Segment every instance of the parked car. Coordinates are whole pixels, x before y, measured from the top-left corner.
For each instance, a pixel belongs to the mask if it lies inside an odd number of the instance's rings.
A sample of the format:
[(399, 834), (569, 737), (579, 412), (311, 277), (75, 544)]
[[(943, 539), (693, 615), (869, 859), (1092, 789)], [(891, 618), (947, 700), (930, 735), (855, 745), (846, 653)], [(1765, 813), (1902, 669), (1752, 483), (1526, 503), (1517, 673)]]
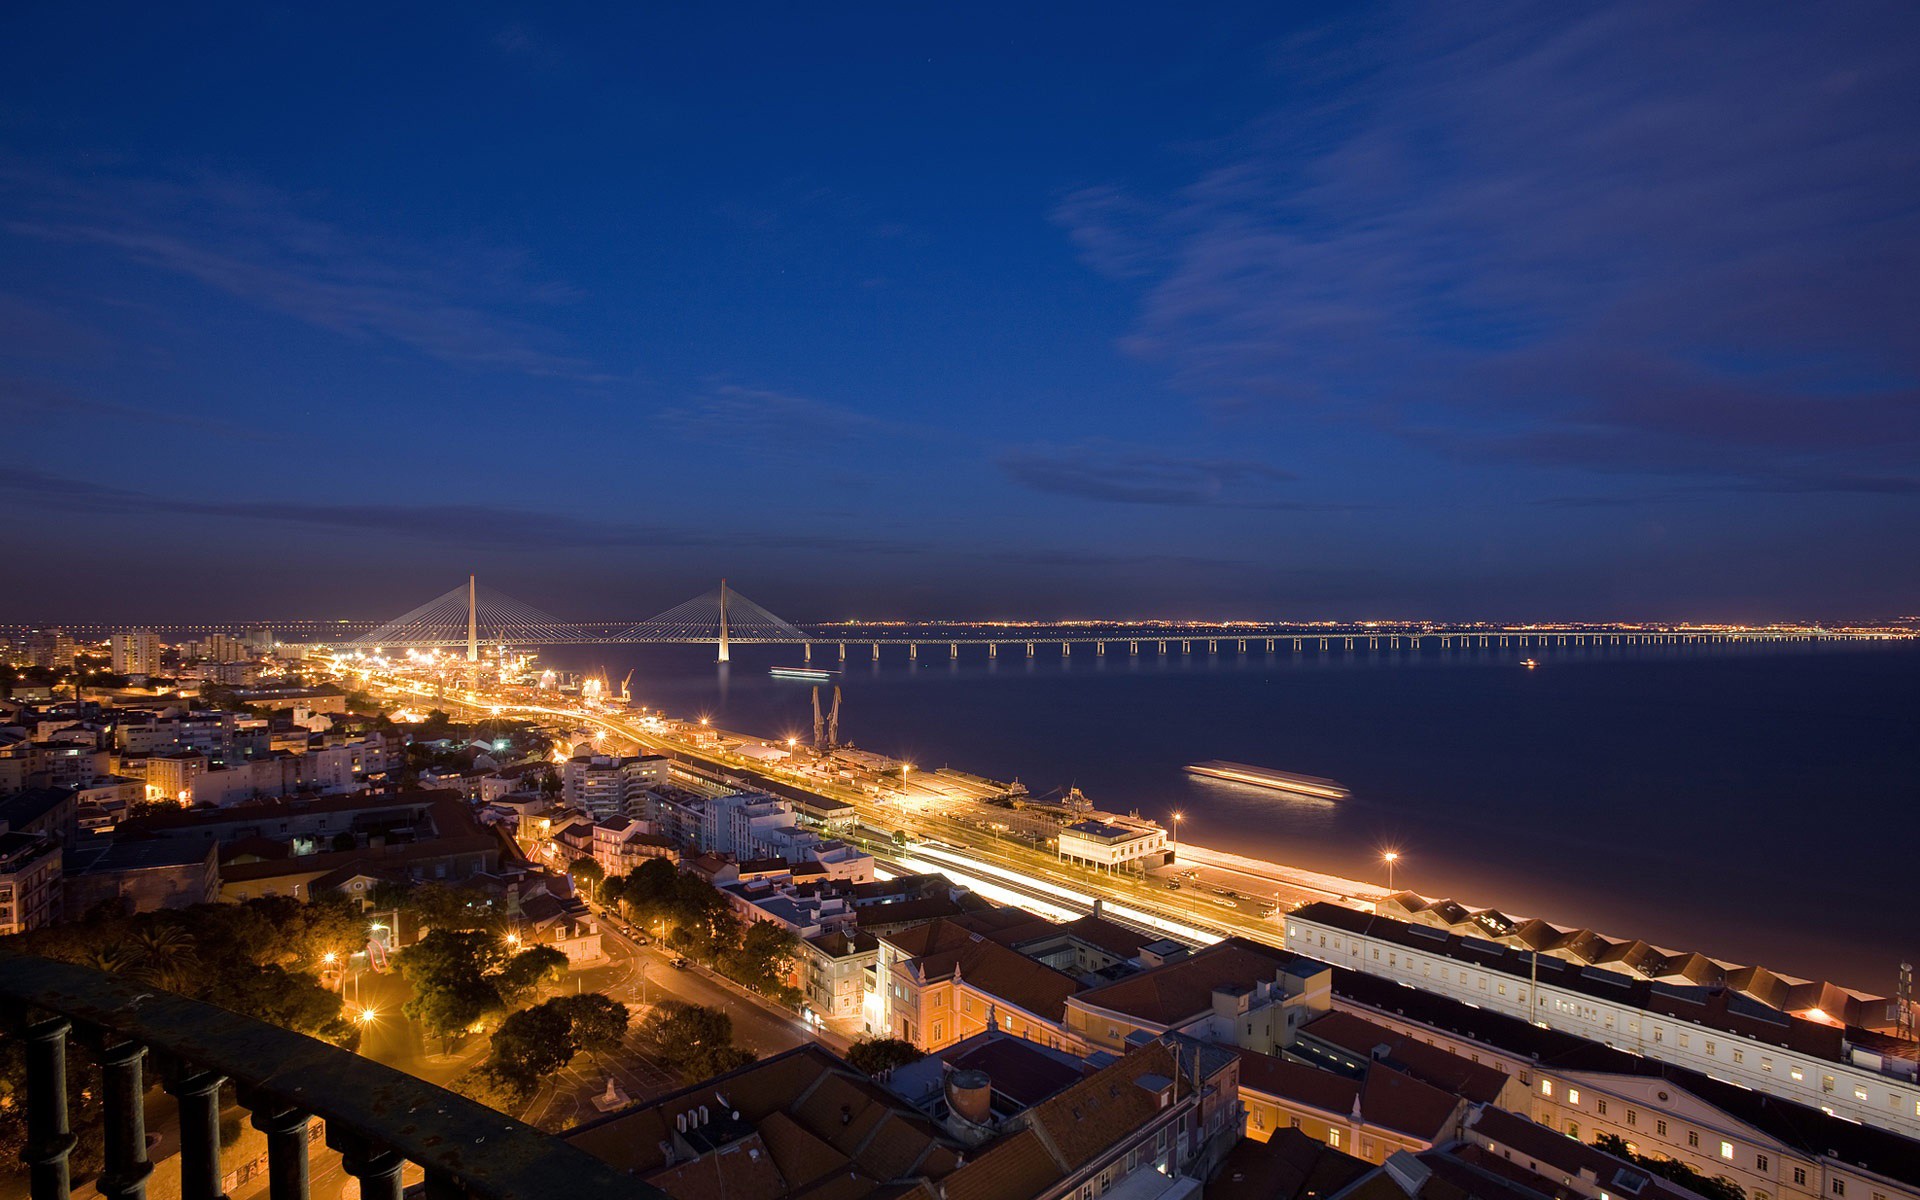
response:
[(679, 970), (683, 970), (688, 967), (689, 963), (685, 957), (681, 956), (677, 956), (670, 961), (670, 967)]

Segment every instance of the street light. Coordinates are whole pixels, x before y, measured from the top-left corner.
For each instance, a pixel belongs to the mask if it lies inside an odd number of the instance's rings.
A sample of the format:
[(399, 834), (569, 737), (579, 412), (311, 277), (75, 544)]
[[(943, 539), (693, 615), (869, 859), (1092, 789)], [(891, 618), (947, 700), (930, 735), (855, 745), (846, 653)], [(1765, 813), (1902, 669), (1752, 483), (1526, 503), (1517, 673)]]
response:
[(1170, 814), (1173, 825), (1172, 849), (1177, 858), (1178, 840), (1178, 831), (1180, 823), (1184, 820), (1184, 812), (1176, 810)]
[(1389, 892), (1394, 891), (1394, 869), (1400, 854), (1394, 850), (1388, 850), (1383, 853), (1382, 857), (1387, 867), (1389, 879)]

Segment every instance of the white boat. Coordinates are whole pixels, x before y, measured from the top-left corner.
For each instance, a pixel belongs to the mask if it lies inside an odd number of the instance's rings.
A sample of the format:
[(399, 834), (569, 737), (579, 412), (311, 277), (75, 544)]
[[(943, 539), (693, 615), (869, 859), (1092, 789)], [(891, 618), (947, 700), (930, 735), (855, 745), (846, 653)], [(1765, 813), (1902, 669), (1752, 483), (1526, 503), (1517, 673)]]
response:
[(1219, 760), (1210, 760), (1189, 765), (1186, 769), (1193, 774), (1284, 792), (1292, 795), (1328, 801), (1348, 800), (1351, 794), (1347, 788), (1332, 780)]

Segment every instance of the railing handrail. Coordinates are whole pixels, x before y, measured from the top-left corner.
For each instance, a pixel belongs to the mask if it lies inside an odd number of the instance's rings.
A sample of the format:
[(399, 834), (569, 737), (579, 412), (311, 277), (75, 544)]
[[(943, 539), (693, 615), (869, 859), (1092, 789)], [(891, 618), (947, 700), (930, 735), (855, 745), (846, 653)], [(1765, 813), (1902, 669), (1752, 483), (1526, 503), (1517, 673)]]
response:
[(664, 1192), (555, 1137), (438, 1086), (311, 1037), (92, 968), (0, 950), (0, 1009), (38, 1009), (65, 1017), (79, 1026), (109, 1031), (168, 1058), (226, 1076), (241, 1087), (354, 1132), (488, 1200), (666, 1200)]

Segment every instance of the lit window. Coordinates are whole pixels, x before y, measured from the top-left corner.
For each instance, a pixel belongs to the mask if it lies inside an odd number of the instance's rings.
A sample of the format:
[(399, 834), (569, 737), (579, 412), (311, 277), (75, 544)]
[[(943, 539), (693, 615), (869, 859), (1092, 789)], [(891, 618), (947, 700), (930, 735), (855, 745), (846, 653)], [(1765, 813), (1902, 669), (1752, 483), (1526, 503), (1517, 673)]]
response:
[(1542, 1095), (1550, 1098), (1553, 1094), (1553, 1085), (1551, 1079), (1542, 1079), (1540, 1085)]
[(1567, 1100), (1569, 1104), (1578, 1105), (1580, 1102), (1580, 1094), (1577, 1088), (1569, 1088), (1567, 1095)]
[(1720, 1156), (1723, 1160), (1732, 1161), (1734, 1154), (1734, 1148), (1732, 1143), (1728, 1141), (1722, 1140), (1719, 1145), (1719, 1150)]
[(1800, 1067), (1795, 1066), (1790, 1069), (1789, 1073), (1792, 1080), (1798, 1082), (1804, 1080), (1804, 1072)]
[(1865, 1102), (1868, 1098), (1868, 1092), (1866, 1086), (1856, 1085), (1853, 1090), (1856, 1101)]

